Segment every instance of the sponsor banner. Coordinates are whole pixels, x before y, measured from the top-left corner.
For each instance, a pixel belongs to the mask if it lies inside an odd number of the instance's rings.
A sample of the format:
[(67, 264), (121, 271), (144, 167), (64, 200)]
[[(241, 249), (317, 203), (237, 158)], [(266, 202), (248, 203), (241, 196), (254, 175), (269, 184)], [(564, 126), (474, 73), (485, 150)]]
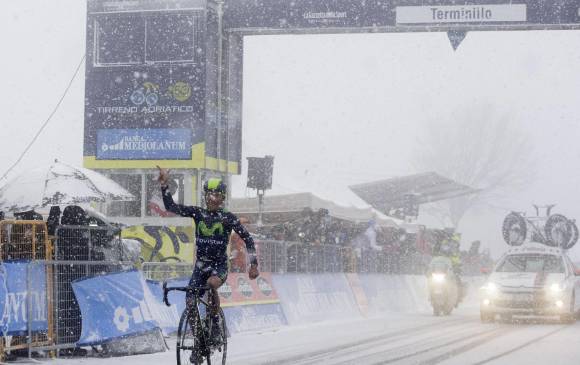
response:
[(260, 305), (252, 305), (232, 306), (223, 308), (224, 314), (227, 320), (228, 330), (232, 333), (260, 330), (279, 327), (288, 324), (281, 305), (279, 304), (262, 304)]
[(247, 273), (230, 273), (225, 283), (218, 290), (220, 297), (222, 307), (256, 304), (266, 304), (279, 303), (280, 301), (272, 283), (272, 277), (270, 273), (261, 273), (259, 277), (255, 280), (249, 280)]
[(344, 273), (350, 286), (356, 302), (361, 313), (364, 317), (368, 316), (369, 309), (368, 306), (368, 300), (365, 293), (359, 278), (358, 273)]
[(192, 131), (189, 129), (99, 129), (97, 136), (97, 159), (113, 160), (111, 159), (140, 160), (173, 159), (191, 159), (192, 149)]
[(360, 317), (360, 311), (355, 301), (349, 284), (344, 274), (318, 274), (314, 275), (302, 274), (275, 274), (272, 281), (278, 292), (281, 304), (289, 324), (299, 324), (320, 321)]
[(82, 314), (82, 332), (77, 345), (88, 345), (102, 343), (117, 338), (143, 333), (159, 327), (159, 313), (151, 311), (149, 305), (153, 298), (140, 272), (133, 270), (124, 272), (83, 279), (73, 282), (72, 286)]
[[(24, 334), (28, 332), (28, 322), (30, 316), (32, 332), (39, 331), (48, 331), (47, 306), (46, 281), (45, 266), (25, 261), (20, 262), (3, 262), (0, 266), (0, 309), (2, 312), (2, 317), (0, 323), (0, 332), (3, 336)], [(31, 313), (27, 312), (30, 307)]]
[[(264, 293), (254, 293), (253, 298), (250, 296), (239, 299), (243, 294), (234, 292), (245, 290), (249, 295), (249, 288), (243, 283), (240, 288), (235, 287), (239, 278), (245, 276), (245, 280), (249, 281), (246, 274), (230, 274), (226, 283), (220, 289), (220, 300), (228, 328), (232, 333), (278, 327), (287, 324), (282, 308), (278, 301), (277, 296), (271, 285), (271, 278), (269, 273), (263, 273), (264, 276), (250, 282), (255, 283), (262, 277), (263, 281), (261, 290), (259, 284), (252, 286), (253, 290), (263, 291)], [(150, 307), (159, 314), (159, 324), (163, 331), (167, 335), (177, 331), (179, 317), (185, 308), (185, 292), (179, 291), (171, 291), (168, 295), (168, 300), (171, 306), (167, 307), (162, 301), (163, 297), (162, 282), (148, 280), (147, 285), (152, 295)], [(189, 278), (167, 280), (167, 287), (184, 287), (188, 285)], [(200, 312), (203, 317), (205, 312), (204, 306), (200, 306)], [(224, 286), (230, 288), (223, 291)], [(271, 298), (266, 300), (262, 297)]]
[(255, 28), (284, 29), (299, 28), (306, 29), (329, 28), (368, 27), (386, 25), (394, 22), (394, 13), (388, 3), (374, 2), (365, 2), (346, 0), (320, 0), (315, 2), (307, 0), (299, 0), (290, 2), (285, 0), (263, 0), (258, 2), (254, 1), (233, 1), (225, 8), (224, 21), (225, 29), (242, 29)]
[[(221, 307), (261, 304), (272, 304), (281, 302), (272, 283), (272, 277), (270, 273), (260, 273), (260, 276), (255, 280), (249, 280), (247, 273), (229, 273), (226, 281), (218, 290)], [(188, 285), (190, 279), (188, 278), (173, 279), (167, 281), (168, 287), (184, 287)], [(170, 303), (185, 302), (185, 292), (174, 292), (169, 293), (169, 299)], [(158, 281), (155, 285), (161, 285)]]
[(526, 4), (481, 5), (471, 5), (445, 6), (441, 5), (419, 6), (398, 6), (396, 9), (396, 20), (397, 24), (417, 24), (430, 23), (434, 24), (447, 23), (482, 23), (505, 22), (525, 22), (527, 18)]
[[(137, 225), (126, 227), (122, 230), (121, 234), (124, 239), (131, 239), (140, 242), (141, 246), (141, 256), (145, 262), (162, 262), (168, 259), (175, 260), (179, 262), (191, 262), (195, 255), (195, 240), (192, 226), (167, 226), (145, 225)], [(163, 206), (162, 202), (158, 203)]]

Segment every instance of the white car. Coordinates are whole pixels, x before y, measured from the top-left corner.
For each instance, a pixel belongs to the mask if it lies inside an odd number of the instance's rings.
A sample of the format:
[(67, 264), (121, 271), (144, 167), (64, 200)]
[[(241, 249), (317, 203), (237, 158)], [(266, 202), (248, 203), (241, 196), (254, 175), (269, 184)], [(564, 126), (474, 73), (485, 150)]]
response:
[(577, 314), (580, 309), (580, 284), (577, 278), (580, 273), (574, 266), (564, 250), (528, 241), (521, 246), (512, 248), (502, 257), (488, 278), (486, 283), (481, 289), (480, 313), (482, 322), (493, 322), (498, 314), (502, 320), (510, 320), (515, 315), (560, 316), (560, 320), (567, 323), (574, 322)]

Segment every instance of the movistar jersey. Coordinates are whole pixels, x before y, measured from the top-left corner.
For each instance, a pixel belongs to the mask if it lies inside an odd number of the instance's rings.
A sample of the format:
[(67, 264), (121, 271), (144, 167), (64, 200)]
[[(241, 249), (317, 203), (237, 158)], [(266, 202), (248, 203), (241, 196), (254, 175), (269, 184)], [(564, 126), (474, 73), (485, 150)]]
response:
[(227, 262), (227, 247), (232, 230), (236, 232), (246, 244), (246, 248), (252, 264), (257, 264), (255, 245), (252, 237), (236, 216), (232, 213), (219, 209), (216, 211), (211, 211), (195, 206), (188, 206), (176, 204), (167, 188), (162, 188), (162, 193), (165, 209), (181, 216), (193, 218), (196, 228), (196, 240), (197, 258), (204, 261), (210, 261)]

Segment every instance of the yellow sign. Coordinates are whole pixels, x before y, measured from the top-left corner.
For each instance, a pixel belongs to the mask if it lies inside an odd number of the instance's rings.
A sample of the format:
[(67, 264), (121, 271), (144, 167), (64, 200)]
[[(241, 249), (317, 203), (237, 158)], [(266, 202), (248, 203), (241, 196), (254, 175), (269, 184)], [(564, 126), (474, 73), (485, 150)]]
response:
[(188, 84), (180, 81), (168, 87), (168, 90), (174, 98), (178, 101), (183, 102), (188, 100), (191, 96), (191, 86)]
[(141, 257), (144, 262), (164, 262), (168, 261), (177, 262), (193, 262), (195, 251), (195, 238), (192, 226), (134, 226), (123, 229), (122, 236), (124, 238), (138, 240), (141, 244)]

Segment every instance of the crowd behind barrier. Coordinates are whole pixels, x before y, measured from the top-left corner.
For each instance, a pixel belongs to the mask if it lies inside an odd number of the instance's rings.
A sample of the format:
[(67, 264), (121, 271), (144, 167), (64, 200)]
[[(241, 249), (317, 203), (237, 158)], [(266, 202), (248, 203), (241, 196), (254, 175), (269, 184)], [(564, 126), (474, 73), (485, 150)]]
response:
[[(298, 242), (291, 242), (267, 240), (257, 240), (259, 266), (262, 271), (276, 273), (332, 273), (343, 272), (399, 274), (408, 275), (424, 275), (432, 258), (431, 254), (415, 251), (404, 254), (389, 252), (384, 250), (368, 249), (358, 250), (354, 248), (320, 244), (314, 245)], [(481, 267), (489, 265), (488, 261), (480, 255), (476, 256), (464, 255), (464, 265), (463, 270), (466, 275), (479, 275)], [(242, 271), (243, 267), (231, 265), (235, 272)]]

